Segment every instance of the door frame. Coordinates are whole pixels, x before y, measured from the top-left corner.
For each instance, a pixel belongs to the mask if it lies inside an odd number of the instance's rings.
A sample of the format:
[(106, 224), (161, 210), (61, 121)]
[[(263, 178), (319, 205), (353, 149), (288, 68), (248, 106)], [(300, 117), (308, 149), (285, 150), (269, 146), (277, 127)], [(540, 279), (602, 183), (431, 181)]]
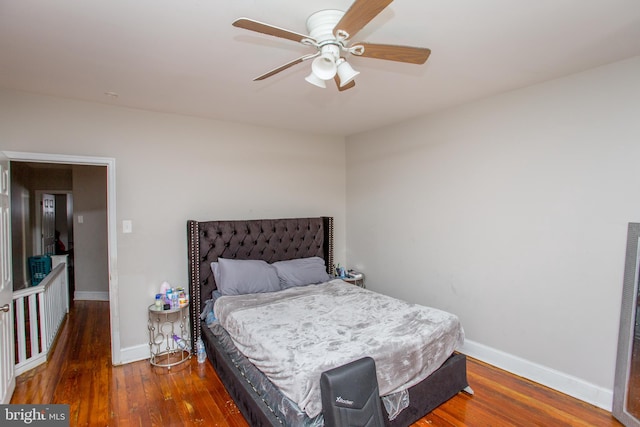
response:
[(115, 158), (37, 153), (25, 152), (3, 151), (10, 161), (69, 164), (74, 165), (107, 166), (107, 242), (109, 282), (110, 323), (111, 335), (111, 356), (113, 365), (121, 365), (121, 347), (119, 327), (119, 311), (117, 257), (116, 198), (116, 183)]
[(13, 294), (12, 271), (12, 265), (10, 254), (12, 245), (11, 226), (10, 162), (7, 157), (0, 153), (0, 232), (1, 238), (0, 247), (4, 251), (0, 256), (0, 283), (0, 304), (4, 313), (0, 312), (0, 368), (0, 404), (8, 404), (15, 390), (16, 385), (14, 331), (14, 311), (12, 298)]

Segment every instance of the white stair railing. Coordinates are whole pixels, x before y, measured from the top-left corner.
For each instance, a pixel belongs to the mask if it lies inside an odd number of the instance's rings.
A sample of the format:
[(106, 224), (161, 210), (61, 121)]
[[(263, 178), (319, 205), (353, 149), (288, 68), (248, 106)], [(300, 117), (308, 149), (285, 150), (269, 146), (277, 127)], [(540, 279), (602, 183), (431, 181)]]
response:
[(13, 292), (13, 299), (15, 318), (16, 348), (17, 361), (15, 367), (15, 374), (18, 375), (43, 363), (47, 360), (48, 354), (60, 327), (69, 310), (68, 278), (66, 261), (55, 266), (49, 274), (36, 286)]

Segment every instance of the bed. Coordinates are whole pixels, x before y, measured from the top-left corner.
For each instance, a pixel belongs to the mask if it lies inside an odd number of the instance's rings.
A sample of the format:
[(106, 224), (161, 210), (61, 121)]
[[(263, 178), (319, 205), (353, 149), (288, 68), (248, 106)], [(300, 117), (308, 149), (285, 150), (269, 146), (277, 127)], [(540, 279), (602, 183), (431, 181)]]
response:
[[(351, 302), (360, 301), (374, 293), (332, 278), (315, 285), (288, 288), (277, 292), (222, 297), (216, 303), (216, 312), (222, 317), (208, 326), (204, 318), (213, 305), (212, 295), (218, 290), (212, 267), (219, 263), (230, 271), (230, 265), (238, 268), (238, 262), (268, 263), (270, 267), (313, 260), (315, 264), (321, 261), (327, 275), (334, 265), (333, 252), (333, 218), (327, 217), (223, 221), (187, 221), (191, 334), (193, 339), (202, 338), (209, 358), (224, 385), (250, 426), (322, 426), (322, 418), (311, 395), (317, 393), (312, 380), (317, 373), (303, 374), (309, 376), (283, 379), (263, 367), (267, 375), (256, 367), (263, 358), (246, 352), (257, 346), (263, 352), (265, 347), (282, 348), (288, 346), (281, 344), (253, 345), (255, 340), (266, 332), (262, 319), (276, 317), (287, 300), (305, 300), (308, 307), (312, 307), (314, 301), (332, 301), (324, 298), (351, 298)], [(468, 388), (465, 356), (452, 350), (458, 343), (444, 345), (439, 342), (432, 347), (447, 347), (431, 361), (429, 368), (418, 366), (405, 385), (385, 384), (386, 378), (396, 382), (397, 374), (380, 374), (386, 362), (380, 361), (378, 372), (379, 382), (393, 392), (382, 397), (385, 409), (385, 424), (389, 426), (408, 426), (459, 392)], [(308, 400), (292, 398), (288, 385), (292, 383), (310, 382), (309, 390), (300, 391)], [(299, 313), (301, 324), (318, 323), (322, 328), (312, 334), (323, 334), (334, 327), (322, 322), (302, 321), (307, 311), (288, 308), (288, 313)], [(232, 336), (234, 325), (243, 330), (249, 326), (255, 326), (254, 334), (243, 337)], [(394, 310), (406, 309), (419, 316), (445, 316), (440, 312), (427, 314), (409, 305)], [(244, 309), (240, 315), (220, 308), (232, 306), (231, 301)], [(284, 366), (277, 372), (288, 371), (298, 373), (298, 365)], [(318, 366), (316, 370), (324, 370), (328, 366)], [(255, 302), (256, 307), (246, 308)], [(332, 363), (342, 363), (339, 358)], [(334, 305), (330, 302), (319, 306)], [(438, 328), (438, 322), (434, 322), (434, 328)]]

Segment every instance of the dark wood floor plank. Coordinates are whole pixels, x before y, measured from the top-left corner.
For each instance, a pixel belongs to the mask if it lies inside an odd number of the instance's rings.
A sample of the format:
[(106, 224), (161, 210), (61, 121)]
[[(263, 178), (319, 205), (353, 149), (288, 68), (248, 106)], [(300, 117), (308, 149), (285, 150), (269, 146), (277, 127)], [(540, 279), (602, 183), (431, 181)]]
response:
[(115, 425), (126, 426), (130, 425), (128, 414), (129, 410), (127, 402), (128, 398), (124, 373), (124, 370), (121, 366), (110, 369), (112, 373), (109, 390), (109, 402), (110, 406), (109, 417), (109, 425)]
[[(194, 358), (171, 369), (152, 367), (147, 360), (114, 367), (111, 363), (109, 312), (109, 302), (82, 301), (75, 302), (59, 335), (48, 362), (21, 375), (16, 380), (16, 389), (10, 403), (63, 403), (70, 404), (71, 426), (198, 426), (249, 427), (226, 391), (209, 362), (199, 365)], [(468, 379), (475, 392), (473, 397), (461, 392), (414, 424), (421, 427), (496, 426), (603, 426), (622, 427), (608, 412), (468, 357)]]

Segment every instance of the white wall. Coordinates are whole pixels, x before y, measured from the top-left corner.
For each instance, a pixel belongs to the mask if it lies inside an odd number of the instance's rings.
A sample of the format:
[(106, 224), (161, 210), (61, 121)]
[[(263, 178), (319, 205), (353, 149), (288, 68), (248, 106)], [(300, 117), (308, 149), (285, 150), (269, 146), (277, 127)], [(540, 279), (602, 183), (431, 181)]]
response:
[(74, 277), (75, 290), (73, 298), (77, 300), (109, 300), (109, 280), (107, 214), (107, 166), (95, 166), (73, 165), (74, 221)]
[(468, 339), (483, 353), (522, 362), (578, 383), (587, 394), (579, 396), (605, 407), (609, 405), (614, 379), (627, 223), (640, 220), (640, 57), (498, 96), (393, 126), (347, 138), (347, 254), (350, 264), (366, 272), (367, 287), (410, 301), (442, 308), (460, 315)]
[[(186, 222), (189, 218), (199, 220), (315, 216), (334, 216), (336, 220), (336, 261), (344, 263), (345, 231), (345, 143), (343, 138), (323, 136), (124, 108), (0, 90), (0, 126), (2, 133), (0, 150), (37, 152), (70, 155), (109, 157), (116, 159), (117, 263), (119, 294), (121, 345), (124, 350), (137, 349), (148, 354), (147, 308), (164, 279), (178, 286), (187, 286)], [(122, 223), (125, 219), (133, 221), (133, 234), (122, 234)]]

